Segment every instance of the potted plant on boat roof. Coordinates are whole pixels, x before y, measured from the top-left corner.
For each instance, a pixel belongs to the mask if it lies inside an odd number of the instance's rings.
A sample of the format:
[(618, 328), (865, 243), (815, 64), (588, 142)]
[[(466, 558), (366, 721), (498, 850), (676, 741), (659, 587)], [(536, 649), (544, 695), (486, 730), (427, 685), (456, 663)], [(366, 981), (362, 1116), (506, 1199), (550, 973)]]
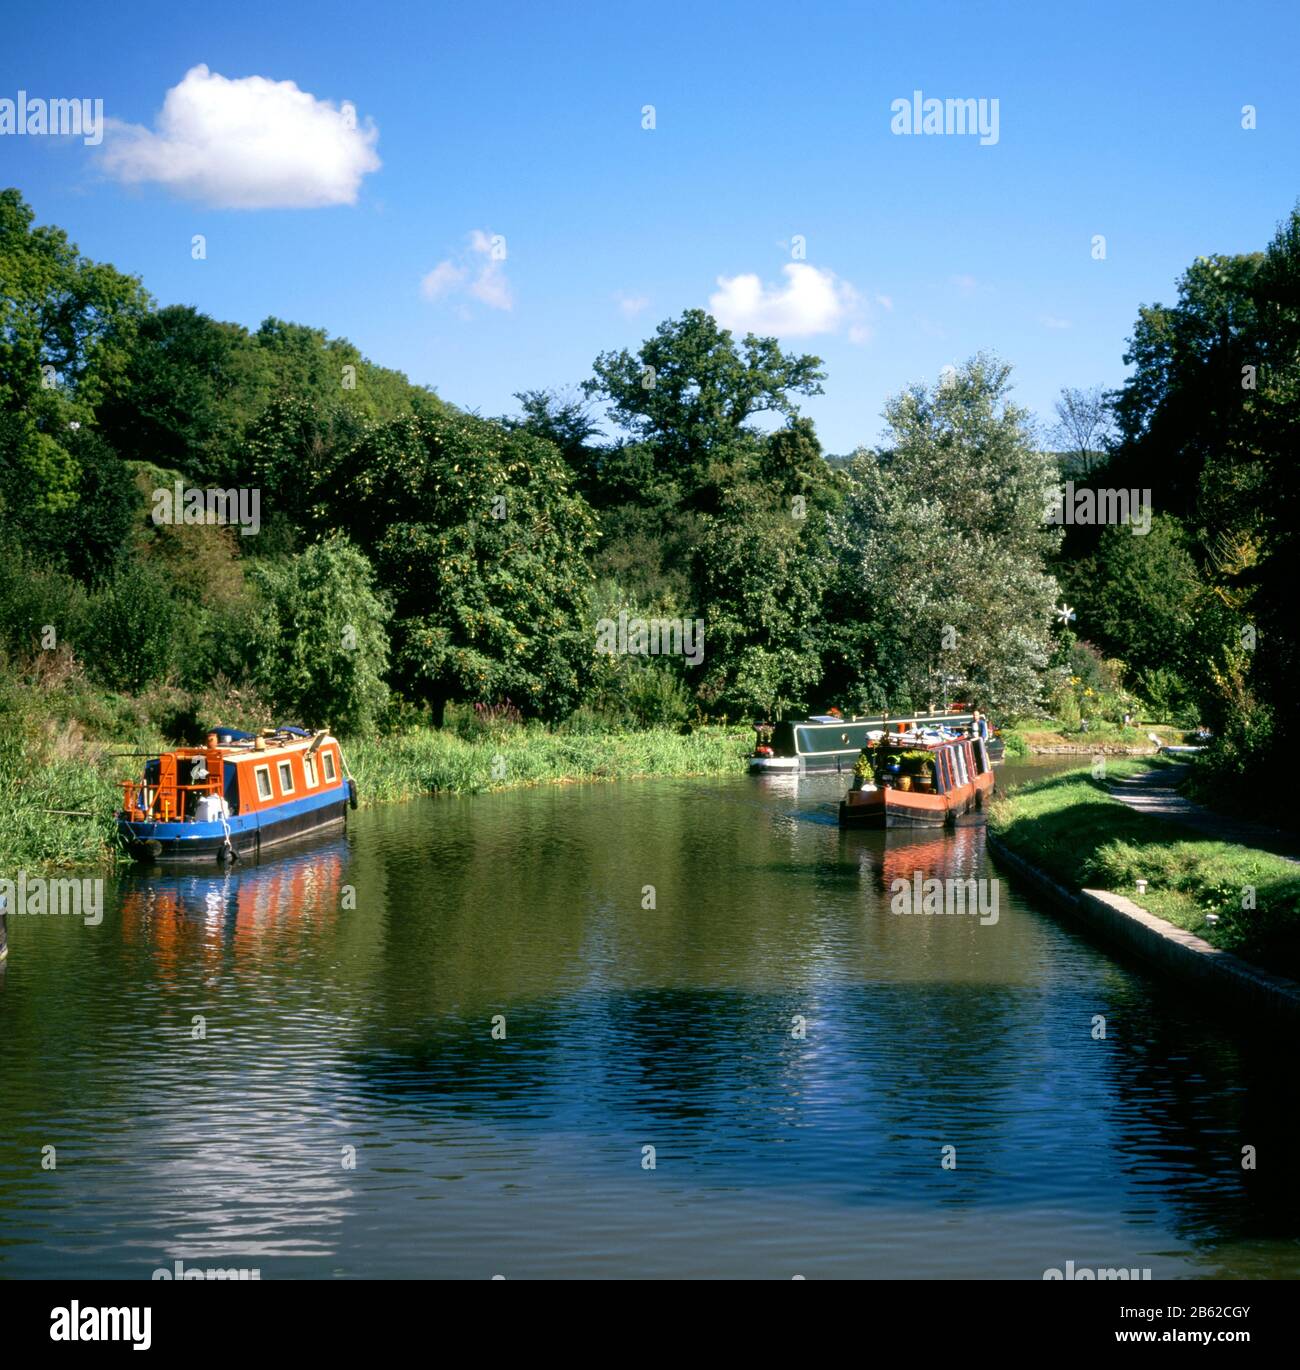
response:
[(909, 780), (908, 786), (900, 788), (915, 789), (927, 792), (933, 792), (934, 762), (932, 753), (923, 749), (909, 749), (901, 754), (900, 759), (903, 773)]

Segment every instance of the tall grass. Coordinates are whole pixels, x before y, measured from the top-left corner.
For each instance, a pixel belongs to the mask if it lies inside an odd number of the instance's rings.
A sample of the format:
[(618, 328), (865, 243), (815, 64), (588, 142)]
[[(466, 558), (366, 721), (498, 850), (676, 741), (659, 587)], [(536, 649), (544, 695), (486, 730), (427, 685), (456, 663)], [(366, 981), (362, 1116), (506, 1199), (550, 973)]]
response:
[[(1112, 797), (1088, 770), (1073, 770), (1018, 787), (992, 804), (989, 826), (1011, 849), (1071, 888), (1098, 888), (1129, 896), (1158, 917), (1279, 973), (1300, 977), (1300, 867), (1280, 857), (1242, 845), (1193, 836), (1159, 816), (1136, 811)], [(1107, 764), (1108, 777), (1151, 767), (1147, 761)], [(1147, 892), (1139, 898), (1134, 891), (1139, 877), (1148, 880)]]
[(737, 770), (747, 749), (748, 735), (721, 728), (698, 729), (687, 736), (665, 730), (594, 734), (553, 734), (537, 728), (503, 728), (495, 734), (468, 740), (447, 731), (416, 729), (381, 739), (343, 739), (343, 750), (364, 805), (441, 792), (464, 794), (504, 788), (571, 781), (594, 781), (656, 776), (679, 776), (724, 773)]
[(0, 693), (0, 878), (14, 879), (18, 870), (55, 865), (94, 864), (112, 860), (115, 845), (113, 815), (120, 802), (115, 761), (104, 746), (90, 743), (77, 723), (59, 723), (16, 705), (13, 692)]

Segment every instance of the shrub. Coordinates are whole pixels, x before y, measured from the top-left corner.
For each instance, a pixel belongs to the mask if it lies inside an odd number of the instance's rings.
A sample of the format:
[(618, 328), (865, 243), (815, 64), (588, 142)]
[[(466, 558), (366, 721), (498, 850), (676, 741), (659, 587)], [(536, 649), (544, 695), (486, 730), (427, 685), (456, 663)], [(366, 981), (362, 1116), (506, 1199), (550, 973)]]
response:
[(36, 566), (17, 553), (10, 551), (0, 559), (0, 645), (18, 654), (43, 650), (46, 626), (54, 628), (55, 645), (77, 641), (86, 618), (86, 593), (70, 575)]
[(135, 562), (128, 564), (91, 597), (84, 627), (77, 643), (95, 678), (108, 687), (136, 693), (155, 683), (167, 679), (194, 626), (186, 622), (180, 606), (172, 596), (170, 580), (146, 563)]
[(344, 538), (334, 537), (282, 562), (259, 564), (250, 574), (262, 597), (252, 634), (253, 676), (261, 695), (276, 709), (310, 726), (329, 725), (344, 732), (372, 732), (387, 701), (388, 691), (383, 678), (388, 662), (389, 644), (386, 626), (391, 613), (386, 598), (374, 589), (373, 569), (365, 556)]
[(689, 695), (678, 676), (668, 667), (655, 663), (629, 671), (625, 677), (623, 701), (630, 721), (640, 727), (673, 726), (684, 722), (692, 716), (693, 706)]
[(523, 712), (507, 698), (493, 703), (477, 702), (470, 706), (459, 704), (449, 704), (444, 713), (443, 727), (468, 741), (475, 742), (504, 735), (524, 726)]
[(1142, 672), (1137, 683), (1138, 690), (1147, 702), (1153, 721), (1189, 726), (1182, 721), (1196, 711), (1191, 692), (1177, 671), (1166, 667), (1153, 667)]

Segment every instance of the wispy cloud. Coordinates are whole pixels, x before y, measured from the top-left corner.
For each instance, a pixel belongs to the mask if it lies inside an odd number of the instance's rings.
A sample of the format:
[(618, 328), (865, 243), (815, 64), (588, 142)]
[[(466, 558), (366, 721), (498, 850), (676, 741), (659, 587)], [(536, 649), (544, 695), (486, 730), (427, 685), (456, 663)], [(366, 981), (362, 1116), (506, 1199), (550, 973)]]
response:
[(1057, 330), (1062, 330), (1069, 329), (1072, 325), (1070, 320), (1051, 315), (1043, 315), (1040, 320), (1041, 324), (1048, 329)]
[(505, 237), (474, 228), (467, 236), (468, 249), (457, 258), (448, 258), (441, 261), (421, 279), (420, 289), (424, 297), (432, 302), (452, 296), (469, 297), (493, 309), (508, 311), (513, 308), (513, 294), (503, 266), (507, 256)]
[(633, 295), (620, 291), (615, 293), (614, 298), (624, 316), (631, 318), (636, 317), (649, 307), (650, 301), (648, 297), (643, 295)]
[(363, 177), (382, 165), (374, 149), (379, 133), (371, 121), (359, 128), (353, 107), (316, 98), (290, 81), (276, 81), (260, 76), (228, 79), (199, 64), (189, 70), (179, 84), (168, 90), (154, 129), (110, 119), (101, 163), (107, 172), (125, 184), (156, 183), (181, 196), (221, 209), (313, 208), (355, 203)]

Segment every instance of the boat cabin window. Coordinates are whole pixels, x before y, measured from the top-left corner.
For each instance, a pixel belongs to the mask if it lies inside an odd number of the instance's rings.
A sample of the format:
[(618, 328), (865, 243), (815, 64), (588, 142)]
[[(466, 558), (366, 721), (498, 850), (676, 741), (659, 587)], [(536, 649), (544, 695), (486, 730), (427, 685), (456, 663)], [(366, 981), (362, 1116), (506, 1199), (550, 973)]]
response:
[(327, 783), (333, 783), (336, 778), (336, 772), (333, 755), (330, 751), (322, 751), (321, 756), (322, 756), (324, 775)]
[(294, 786), (291, 761), (285, 760), (279, 762), (277, 766), (281, 794), (286, 795), (294, 793)]
[(968, 780), (968, 776), (963, 748), (958, 746), (950, 749), (950, 757), (955, 763), (955, 769), (959, 784), (965, 784)]
[(255, 776), (258, 796), (260, 800), (269, 800), (273, 794), (269, 771), (269, 766), (264, 765), (255, 767)]
[(988, 770), (989, 765), (983, 739), (976, 739), (971, 745), (977, 773), (982, 774)]
[(318, 783), (317, 779), (316, 760), (314, 756), (306, 754), (303, 758), (306, 788), (314, 788)]

